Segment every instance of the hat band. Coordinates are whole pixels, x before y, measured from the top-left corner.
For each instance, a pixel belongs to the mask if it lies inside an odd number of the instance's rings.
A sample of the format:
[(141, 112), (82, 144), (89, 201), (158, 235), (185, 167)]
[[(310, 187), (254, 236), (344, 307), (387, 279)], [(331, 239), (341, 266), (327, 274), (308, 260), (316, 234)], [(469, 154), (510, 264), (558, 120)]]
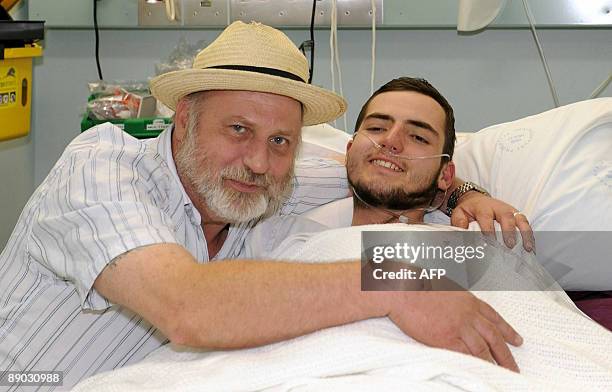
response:
[(223, 69), (244, 71), (253, 72), (277, 76), (289, 79), (306, 83), (306, 81), (300, 77), (294, 74), (289, 72), (271, 68), (263, 67), (240, 65), (222, 65), (218, 66), (205, 67), (211, 69)]

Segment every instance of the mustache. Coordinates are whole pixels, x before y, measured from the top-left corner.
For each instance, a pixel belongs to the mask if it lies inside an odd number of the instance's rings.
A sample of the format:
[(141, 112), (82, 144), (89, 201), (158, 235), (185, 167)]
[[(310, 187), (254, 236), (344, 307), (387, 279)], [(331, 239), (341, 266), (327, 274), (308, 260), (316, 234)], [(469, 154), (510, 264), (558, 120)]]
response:
[(246, 167), (226, 167), (221, 170), (220, 175), (221, 179), (228, 179), (250, 184), (255, 185), (262, 187), (267, 188), (274, 183), (274, 178), (269, 173), (263, 174), (257, 174), (252, 171)]

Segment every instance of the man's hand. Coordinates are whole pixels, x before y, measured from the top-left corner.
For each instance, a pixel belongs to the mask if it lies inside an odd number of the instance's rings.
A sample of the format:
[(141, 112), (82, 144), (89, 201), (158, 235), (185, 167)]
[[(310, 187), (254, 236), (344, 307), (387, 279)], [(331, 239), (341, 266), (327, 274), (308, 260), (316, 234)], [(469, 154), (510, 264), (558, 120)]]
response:
[(518, 346), (522, 344), (522, 338), (493, 308), (470, 293), (463, 291), (425, 291), (423, 292), (389, 292), (393, 297), (391, 310), (388, 316), (402, 331), (416, 340), (430, 346), (447, 349), (475, 356), (517, 372), (519, 369), (506, 343)]
[(477, 220), (484, 234), (494, 235), (494, 220), (498, 221), (500, 224), (504, 241), (508, 247), (513, 248), (516, 244), (516, 227), (520, 232), (522, 237), (524, 249), (531, 252), (535, 247), (535, 241), (532, 229), (525, 215), (521, 213), (517, 213), (517, 209), (502, 201), (480, 193), (472, 191), (461, 197), (451, 216), (451, 225), (468, 229), (469, 222)]

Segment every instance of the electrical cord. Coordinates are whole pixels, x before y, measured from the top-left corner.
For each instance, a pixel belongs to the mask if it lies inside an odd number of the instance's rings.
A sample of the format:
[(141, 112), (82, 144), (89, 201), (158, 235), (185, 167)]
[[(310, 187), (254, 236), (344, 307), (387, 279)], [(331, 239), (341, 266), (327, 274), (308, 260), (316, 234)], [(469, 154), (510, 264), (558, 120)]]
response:
[[(341, 71), (337, 35), (337, 0), (331, 0), (331, 19), (330, 42), (331, 80), (332, 78), (332, 91), (336, 92), (335, 85), (335, 75), (334, 68), (336, 68), (338, 72), (339, 95), (344, 96), (343, 92), (342, 75)], [(348, 131), (346, 111), (343, 116), (344, 131)], [(335, 127), (335, 120), (334, 125)]]
[(610, 83), (612, 80), (612, 73), (610, 73), (608, 77), (591, 93), (588, 99), (590, 99), (597, 98)]
[[(330, 29), (329, 46), (330, 44), (330, 65), (331, 79), (332, 91), (336, 93), (335, 82), (335, 74), (334, 51), (334, 29), (335, 7), (335, 1), (331, 0)], [(334, 122), (335, 125), (335, 119)]]
[(313, 0), (313, 4), (310, 23), (310, 40), (302, 42), (299, 48), (306, 57), (306, 50), (310, 50), (310, 55), (309, 74), (308, 83), (311, 84), (313, 76), (314, 68), (314, 54), (315, 48), (314, 29), (314, 25), (316, 10), (316, 4), (317, 0)]
[(95, 55), (97, 67), (98, 76), (100, 80), (103, 80), (102, 72), (100, 63), (99, 54), (99, 31), (97, 15), (97, 2), (100, 0), (93, 0), (93, 17), (94, 21), (95, 43)]
[(556, 107), (560, 106), (559, 100), (552, 78), (545, 56), (541, 45), (535, 29), (535, 24), (534, 19), (529, 6), (527, 0), (522, 0), (525, 12), (529, 22), (533, 37), (534, 37), (541, 60), (544, 67), (548, 82), (553, 98)]
[(370, 92), (370, 97), (374, 92), (374, 88), (376, 65), (376, 11), (377, 11), (376, 7), (375, 0), (371, 0), (372, 20), (372, 32), (371, 55), (371, 69)]
[(316, 4), (317, 0), (313, 0), (313, 4), (312, 8), (310, 26), (310, 34), (311, 52), (310, 61), (309, 76), (308, 83), (311, 85), (314, 71), (314, 54), (315, 50), (314, 27), (314, 23), (316, 11)]
[[(527, 0), (522, 0), (524, 9), (534, 38), (536, 43), (541, 60), (545, 70), (548, 82), (556, 107), (560, 106), (559, 100), (546, 59), (544, 54), (543, 49), (536, 32), (534, 18), (528, 4)], [(587, 99), (592, 99), (598, 97), (603, 91), (612, 81), (612, 73), (610, 73), (606, 79), (591, 93)]]

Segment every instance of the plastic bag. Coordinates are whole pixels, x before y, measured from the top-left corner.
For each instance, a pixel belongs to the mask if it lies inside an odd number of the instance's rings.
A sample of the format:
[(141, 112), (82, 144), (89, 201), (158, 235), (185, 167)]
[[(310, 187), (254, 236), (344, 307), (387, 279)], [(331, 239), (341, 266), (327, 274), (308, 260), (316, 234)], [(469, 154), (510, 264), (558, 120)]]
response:
[(194, 44), (189, 44), (184, 35), (181, 35), (177, 44), (166, 60), (155, 64), (155, 69), (156, 75), (158, 75), (172, 71), (190, 68), (192, 67), (193, 61), (198, 52), (202, 50), (206, 46), (206, 42), (202, 39)]
[(114, 81), (110, 82), (102, 81), (96, 81), (88, 83), (90, 98), (87, 105), (87, 110), (89, 118), (101, 120), (136, 118), (139, 116), (143, 97), (149, 96), (148, 83), (145, 81)]

